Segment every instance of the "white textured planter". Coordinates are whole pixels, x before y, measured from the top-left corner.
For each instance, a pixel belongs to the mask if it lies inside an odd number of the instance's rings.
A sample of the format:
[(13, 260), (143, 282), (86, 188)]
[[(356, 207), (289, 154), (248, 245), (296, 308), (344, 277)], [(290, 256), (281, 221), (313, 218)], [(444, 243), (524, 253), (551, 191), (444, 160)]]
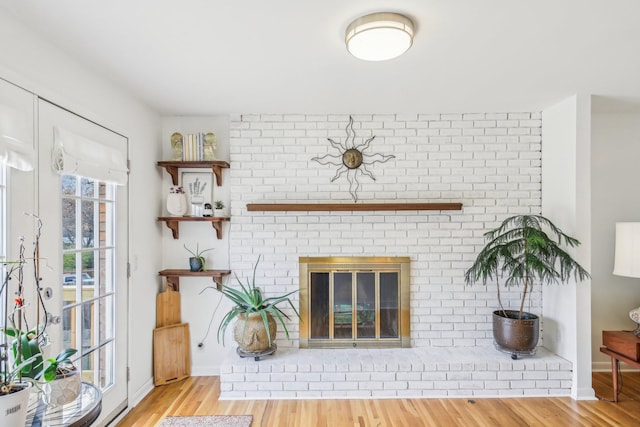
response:
[(224, 217), (224, 209), (214, 209), (213, 212), (214, 217)]
[(4, 427), (24, 427), (26, 422), (27, 412), (30, 393), (32, 388), (30, 383), (23, 383), (19, 385), (25, 387), (21, 390), (7, 395), (0, 396), (0, 425)]
[(80, 371), (78, 370), (64, 376), (59, 375), (52, 381), (44, 384), (42, 397), (44, 402), (49, 405), (58, 406), (68, 403), (76, 399), (80, 392), (81, 384), (81, 378)]
[(167, 195), (166, 206), (168, 213), (172, 216), (182, 216), (186, 214), (188, 210), (188, 207), (186, 195), (183, 193), (171, 193)]

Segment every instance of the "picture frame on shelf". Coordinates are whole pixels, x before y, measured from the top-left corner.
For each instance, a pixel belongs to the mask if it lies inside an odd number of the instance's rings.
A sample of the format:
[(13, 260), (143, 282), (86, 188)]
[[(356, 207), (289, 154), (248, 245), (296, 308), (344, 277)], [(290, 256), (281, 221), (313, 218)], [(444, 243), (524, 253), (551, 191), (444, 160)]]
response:
[(213, 174), (210, 172), (182, 172), (181, 177), (181, 184), (186, 194), (190, 208), (189, 214), (192, 216), (204, 216), (204, 203), (211, 203), (213, 199)]

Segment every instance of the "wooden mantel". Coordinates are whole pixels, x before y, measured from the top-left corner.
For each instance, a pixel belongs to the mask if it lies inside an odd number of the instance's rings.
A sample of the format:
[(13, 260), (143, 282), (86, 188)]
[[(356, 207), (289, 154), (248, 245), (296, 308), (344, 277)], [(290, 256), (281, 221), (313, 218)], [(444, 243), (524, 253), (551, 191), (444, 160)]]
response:
[(409, 203), (394, 202), (390, 203), (253, 203), (247, 204), (247, 211), (261, 211), (265, 212), (270, 211), (388, 211), (411, 210), (462, 210), (462, 203), (449, 202), (435, 203)]

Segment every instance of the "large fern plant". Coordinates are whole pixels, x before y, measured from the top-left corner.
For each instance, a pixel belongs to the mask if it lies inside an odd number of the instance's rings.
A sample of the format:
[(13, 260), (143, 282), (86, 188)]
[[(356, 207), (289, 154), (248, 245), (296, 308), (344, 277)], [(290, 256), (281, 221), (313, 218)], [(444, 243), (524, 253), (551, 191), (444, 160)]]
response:
[(488, 242), (478, 255), (474, 263), (465, 273), (465, 280), (468, 285), (478, 282), (485, 284), (490, 280), (496, 280), (498, 302), (503, 315), (507, 317), (501, 299), (499, 278), (504, 280), (505, 286), (523, 286), (518, 318), (522, 319), (526, 298), (535, 283), (566, 283), (572, 275), (581, 281), (589, 277), (588, 272), (572, 258), (572, 256), (561, 247), (577, 247), (580, 242), (564, 233), (548, 219), (540, 215), (517, 215), (504, 220), (500, 226), (484, 234)]

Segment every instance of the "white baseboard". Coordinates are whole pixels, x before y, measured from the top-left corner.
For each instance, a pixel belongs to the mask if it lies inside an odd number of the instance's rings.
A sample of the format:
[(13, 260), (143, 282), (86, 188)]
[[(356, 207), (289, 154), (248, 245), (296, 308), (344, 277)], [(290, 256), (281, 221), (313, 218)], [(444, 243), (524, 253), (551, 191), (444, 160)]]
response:
[[(605, 362), (592, 362), (592, 372), (611, 372), (611, 361)], [(620, 367), (621, 371), (640, 371), (640, 369), (630, 366), (624, 363), (620, 363)]]
[(220, 376), (220, 365), (216, 365), (212, 366), (207, 366), (199, 367), (195, 368), (192, 366), (191, 376)]
[(572, 386), (571, 393), (571, 397), (575, 400), (598, 400), (595, 394), (595, 393), (594, 389), (590, 387), (584, 388), (574, 389)]
[(128, 403), (125, 409), (120, 412), (117, 417), (109, 421), (106, 425), (111, 426), (115, 426), (138, 404), (153, 390), (154, 386), (152, 377), (146, 382), (141, 386), (136, 393), (128, 399)]
[(153, 378), (151, 378), (146, 382), (138, 389), (134, 395), (129, 397), (129, 408), (132, 408), (136, 406), (154, 389)]

